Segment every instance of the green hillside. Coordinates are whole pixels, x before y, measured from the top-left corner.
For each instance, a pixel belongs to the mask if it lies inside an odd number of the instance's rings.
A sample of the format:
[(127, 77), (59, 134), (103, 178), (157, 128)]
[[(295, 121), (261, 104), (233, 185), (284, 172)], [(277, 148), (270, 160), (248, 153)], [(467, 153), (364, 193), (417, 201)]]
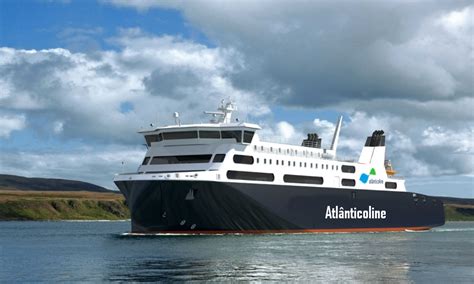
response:
[(74, 192), (50, 192), (28, 191), (20, 191), (0, 190), (0, 220), (117, 220), (130, 218), (129, 211), (124, 199), (120, 194), (112, 193)]

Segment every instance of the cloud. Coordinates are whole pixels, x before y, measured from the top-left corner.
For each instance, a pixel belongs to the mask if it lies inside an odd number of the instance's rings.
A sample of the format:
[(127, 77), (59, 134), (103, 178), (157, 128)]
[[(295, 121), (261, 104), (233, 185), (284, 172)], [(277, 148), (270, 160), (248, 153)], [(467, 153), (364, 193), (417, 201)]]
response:
[(0, 111), (0, 139), (3, 138), (8, 138), (10, 135), (12, 131), (16, 131), (25, 128), (26, 124), (24, 115), (12, 115), (2, 114)]
[(78, 52), (92, 52), (100, 50), (101, 46), (99, 39), (102, 35), (104, 31), (101, 27), (82, 28), (64, 27), (61, 31), (57, 33), (57, 38), (63, 43), (64, 47), (71, 51)]
[(151, 8), (157, 7), (159, 6), (157, 2), (158, 1), (150, 0), (131, 0), (133, 1), (127, 0), (101, 0), (101, 2), (106, 3), (107, 3), (121, 7), (131, 7), (136, 9), (140, 11), (145, 11)]
[(461, 132), (456, 132), (449, 130), (444, 129), (440, 127), (429, 127), (423, 131), (423, 138), (422, 143), (424, 146), (443, 147), (447, 147), (452, 148), (455, 152), (459, 153), (472, 154), (474, 150), (472, 147), (472, 144), (474, 136), (474, 128), (471, 127), (469, 131)]
[[(32, 50), (20, 50), (9, 48), (0, 48), (0, 85), (5, 86), (0, 96), (1, 110), (25, 112), (25, 117), (31, 127), (30, 131), (46, 134), (52, 131), (69, 139), (80, 139), (85, 138), (110, 143), (137, 143), (141, 137), (132, 134), (140, 127), (151, 122), (171, 123), (172, 119), (171, 114), (175, 111), (181, 112), (183, 121), (190, 122), (205, 118), (201, 110), (214, 109), (222, 98), (232, 97), (238, 104), (247, 106), (240, 110), (241, 117), (245, 117), (249, 114), (263, 115), (270, 112), (268, 106), (253, 92), (236, 88), (229, 79), (229, 74), (241, 71), (239, 54), (230, 49), (211, 48), (177, 37), (148, 35), (137, 29), (123, 29), (119, 35), (109, 41), (119, 47), (118, 51), (102, 51), (89, 54), (74, 52), (64, 49)], [(122, 111), (124, 104), (133, 105), (133, 109)], [(49, 125), (41, 122), (45, 120), (52, 121)]]
[(60, 121), (55, 121), (53, 125), (53, 132), (57, 134), (61, 133), (62, 131), (63, 133), (64, 126), (64, 122)]
[[(398, 100), (399, 104), (409, 106), (414, 103), (437, 101), (448, 104), (472, 98), (472, 67), (474, 56), (472, 49), (472, 37), (474, 6), (467, 1), (444, 3), (436, 1), (427, 1), (396, 3), (389, 1), (381, 2), (365, 1), (359, 2), (309, 1), (298, 2), (298, 6), (288, 1), (235, 2), (224, 5), (217, 1), (177, 1), (169, 2), (139, 1), (117, 1), (108, 2), (123, 7), (132, 7), (142, 10), (154, 8), (173, 8), (182, 11), (187, 20), (204, 31), (206, 35), (223, 47), (231, 47), (241, 52), (247, 65), (247, 72), (235, 73), (232, 79), (238, 87), (253, 89), (259, 86), (265, 95), (281, 104), (311, 107), (331, 106), (336, 107), (342, 102), (357, 100), (369, 101), (379, 99)], [(396, 113), (396, 109), (384, 107), (384, 111)]]

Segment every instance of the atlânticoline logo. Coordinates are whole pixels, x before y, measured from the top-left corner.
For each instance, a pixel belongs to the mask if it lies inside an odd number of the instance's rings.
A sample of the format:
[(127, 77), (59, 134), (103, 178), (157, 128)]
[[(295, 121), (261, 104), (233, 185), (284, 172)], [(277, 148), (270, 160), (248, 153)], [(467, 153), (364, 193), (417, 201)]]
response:
[(369, 182), (369, 184), (378, 184), (383, 183), (383, 180), (379, 179), (370, 179), (369, 181), (370, 176), (376, 176), (376, 172), (374, 168), (371, 168), (369, 174), (363, 173), (361, 174), (359, 179), (362, 183), (367, 184), (365, 183)]

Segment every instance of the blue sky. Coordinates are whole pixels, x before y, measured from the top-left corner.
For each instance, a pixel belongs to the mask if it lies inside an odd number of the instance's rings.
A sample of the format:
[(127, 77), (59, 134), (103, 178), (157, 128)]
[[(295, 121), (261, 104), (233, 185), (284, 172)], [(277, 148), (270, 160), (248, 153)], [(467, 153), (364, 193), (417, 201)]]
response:
[(179, 11), (168, 9), (157, 9), (141, 13), (136, 10), (110, 6), (89, 0), (64, 2), (58, 1), (36, 1), (32, 0), (18, 1), (7, 0), (0, 3), (1, 11), (1, 35), (0, 40), (2, 45), (22, 49), (44, 49), (60, 47), (67, 45), (68, 36), (75, 36), (64, 32), (70, 29), (91, 31), (88, 35), (98, 43), (100, 48), (114, 48), (114, 46), (107, 43), (107, 39), (116, 34), (119, 28), (132, 27), (139, 27), (146, 31), (159, 35), (164, 34), (174, 34), (207, 44), (207, 38), (185, 22)]
[(474, 8), (470, 1), (442, 4), (432, 1), (393, 4), (362, 1), (358, 4), (327, 1), (291, 3), (284, 0), (276, 3), (193, 1), (174, 1), (170, 2), (109, 0), (99, 1), (7, 1), (0, 2), (0, 172), (37, 176), (51, 176), (85, 180), (112, 188), (113, 174), (124, 169), (133, 170), (144, 155), (141, 138), (135, 131), (150, 122), (171, 123), (173, 111), (180, 111), (183, 120), (190, 122), (203, 121), (202, 110), (212, 110), (222, 98), (233, 97), (239, 105), (239, 115), (265, 127), (261, 134), (266, 139), (298, 144), (308, 131), (317, 131), (328, 144), (337, 117), (341, 114), (345, 116), (339, 153), (344, 157), (357, 158), (365, 138), (375, 129), (384, 129), (388, 136), (388, 156), (401, 174), (406, 177), (411, 190), (430, 194), (474, 197), (473, 126), (472, 36)]

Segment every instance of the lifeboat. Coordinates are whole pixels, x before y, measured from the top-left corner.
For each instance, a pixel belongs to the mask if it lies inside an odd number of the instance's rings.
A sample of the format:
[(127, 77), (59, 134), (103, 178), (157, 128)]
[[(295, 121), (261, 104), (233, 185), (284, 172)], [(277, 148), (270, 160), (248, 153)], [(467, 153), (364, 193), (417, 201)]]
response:
[(386, 172), (388, 176), (393, 176), (397, 173), (396, 172), (393, 168), (390, 160), (386, 160), (385, 162), (385, 166)]

